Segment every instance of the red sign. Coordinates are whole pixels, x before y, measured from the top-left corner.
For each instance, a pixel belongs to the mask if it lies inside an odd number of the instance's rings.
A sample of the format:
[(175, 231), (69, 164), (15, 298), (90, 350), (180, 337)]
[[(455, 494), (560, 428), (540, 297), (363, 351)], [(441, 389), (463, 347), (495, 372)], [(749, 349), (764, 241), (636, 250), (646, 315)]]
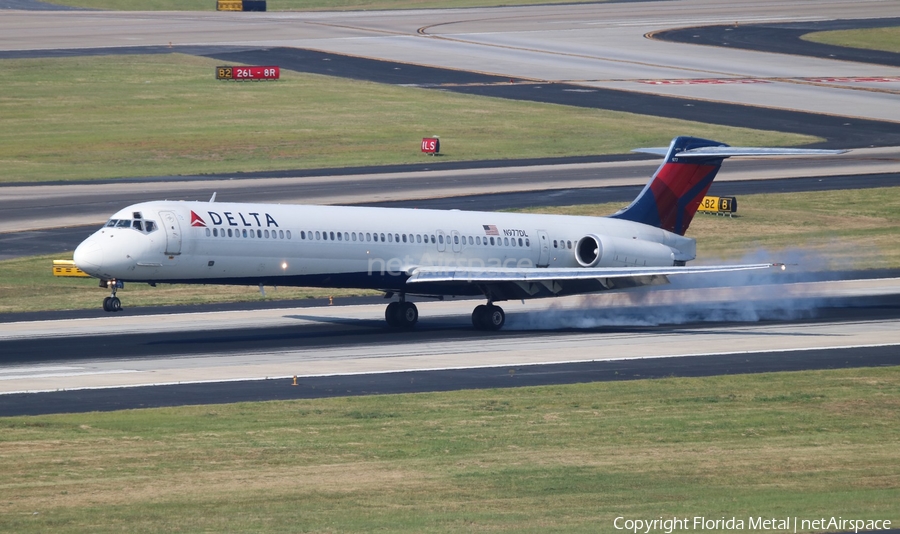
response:
[(227, 80), (276, 80), (280, 78), (280, 68), (276, 66), (221, 66), (216, 68), (216, 78)]
[(440, 149), (440, 142), (439, 138), (434, 137), (432, 138), (422, 138), (421, 150), (422, 152), (431, 154), (435, 154), (439, 153)]

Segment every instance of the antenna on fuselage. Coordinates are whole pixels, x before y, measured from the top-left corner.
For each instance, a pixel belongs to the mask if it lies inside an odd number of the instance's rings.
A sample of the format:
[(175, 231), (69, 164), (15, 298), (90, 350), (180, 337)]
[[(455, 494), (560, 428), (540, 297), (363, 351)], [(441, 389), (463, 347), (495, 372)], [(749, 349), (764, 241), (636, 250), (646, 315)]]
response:
[(217, 192), (214, 192), (211, 197), (209, 201), (209, 203), (213, 203), (215, 200)]

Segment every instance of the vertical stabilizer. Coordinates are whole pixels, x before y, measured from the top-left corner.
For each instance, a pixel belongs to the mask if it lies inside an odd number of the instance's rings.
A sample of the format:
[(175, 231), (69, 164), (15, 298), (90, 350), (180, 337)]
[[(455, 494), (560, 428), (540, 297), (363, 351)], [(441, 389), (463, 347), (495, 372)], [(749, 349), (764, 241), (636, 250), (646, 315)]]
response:
[(718, 171), (725, 156), (711, 155), (706, 156), (684, 155), (686, 151), (711, 147), (728, 147), (722, 143), (704, 139), (683, 136), (673, 139), (665, 156), (665, 160), (639, 195), (628, 207), (618, 212), (610, 217), (651, 225), (680, 235), (684, 235)]

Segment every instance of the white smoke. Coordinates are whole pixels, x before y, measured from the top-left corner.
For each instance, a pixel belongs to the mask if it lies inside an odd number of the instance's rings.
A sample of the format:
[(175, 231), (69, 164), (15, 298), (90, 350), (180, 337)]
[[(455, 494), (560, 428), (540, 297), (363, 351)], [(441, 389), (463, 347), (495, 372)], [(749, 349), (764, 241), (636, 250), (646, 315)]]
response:
[(823, 279), (822, 269), (829, 266), (827, 259), (820, 254), (804, 250), (779, 251), (776, 255), (760, 249), (733, 263), (765, 263), (774, 260), (788, 264), (786, 272), (778, 269), (721, 273), (710, 275), (690, 275), (672, 276), (668, 286), (644, 287), (621, 291), (613, 291), (560, 300), (544, 310), (517, 313), (510, 308), (505, 328), (519, 330), (564, 329), (582, 329), (604, 327), (672, 325), (717, 322), (751, 322), (813, 318), (826, 301), (806, 283)]

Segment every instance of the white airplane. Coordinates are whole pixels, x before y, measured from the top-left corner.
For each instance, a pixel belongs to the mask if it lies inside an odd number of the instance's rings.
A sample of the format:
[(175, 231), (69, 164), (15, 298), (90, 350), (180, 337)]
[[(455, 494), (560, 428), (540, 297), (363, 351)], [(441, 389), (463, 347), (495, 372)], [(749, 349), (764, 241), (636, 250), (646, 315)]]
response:
[(559, 296), (665, 283), (669, 275), (773, 268), (781, 264), (762, 264), (686, 267), (695, 258), (696, 242), (683, 236), (724, 159), (735, 156), (829, 155), (844, 152), (828, 150), (730, 147), (722, 143), (690, 137), (676, 137), (669, 147), (634, 150), (666, 157), (643, 191), (629, 206), (608, 217), (306, 205), (224, 203), (187, 201), (157, 201), (131, 205), (114, 214), (105, 226), (82, 242), (73, 253), (76, 265), (112, 291), (102, 304), (105, 311), (115, 312), (123, 309), (116, 293), (126, 282), (197, 284), (263, 285), (377, 289), (398, 300), (387, 305), (385, 317), (391, 327), (412, 328), (418, 320), (418, 309), (405, 296), (484, 296), (488, 302), (475, 308), (471, 319), (476, 329), (499, 330), (505, 323), (505, 313), (494, 301)]

